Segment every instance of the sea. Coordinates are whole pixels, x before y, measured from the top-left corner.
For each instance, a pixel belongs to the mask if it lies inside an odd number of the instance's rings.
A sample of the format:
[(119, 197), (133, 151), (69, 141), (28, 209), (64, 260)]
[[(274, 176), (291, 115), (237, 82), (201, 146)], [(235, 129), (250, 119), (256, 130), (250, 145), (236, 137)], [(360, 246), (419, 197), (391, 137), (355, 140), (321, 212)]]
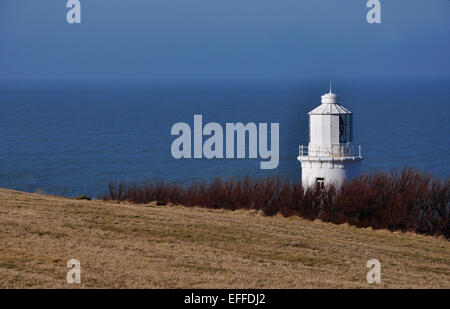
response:
[[(308, 144), (308, 112), (320, 104), (320, 96), (329, 91), (329, 80), (222, 80), (65, 79), (61, 80), (0, 80), (0, 187), (25, 191), (67, 196), (87, 195), (94, 198), (106, 192), (109, 181), (153, 182), (160, 181), (188, 184), (194, 182), (207, 182), (217, 177), (228, 178), (275, 176), (294, 181), (301, 180), (301, 168), (297, 159), (299, 146)], [(420, 80), (399, 79), (333, 80), (333, 91), (340, 96), (340, 104), (354, 113), (354, 145), (361, 145), (363, 157), (362, 173), (399, 171), (405, 166), (447, 181), (450, 173), (450, 80), (424, 78)], [(171, 127), (178, 122), (185, 122), (193, 128), (193, 115), (202, 115), (203, 123), (216, 122), (225, 127), (225, 123), (279, 123), (279, 164), (276, 169), (264, 170), (260, 168), (261, 159), (175, 159), (171, 152), (171, 146), (176, 137), (171, 135)]]

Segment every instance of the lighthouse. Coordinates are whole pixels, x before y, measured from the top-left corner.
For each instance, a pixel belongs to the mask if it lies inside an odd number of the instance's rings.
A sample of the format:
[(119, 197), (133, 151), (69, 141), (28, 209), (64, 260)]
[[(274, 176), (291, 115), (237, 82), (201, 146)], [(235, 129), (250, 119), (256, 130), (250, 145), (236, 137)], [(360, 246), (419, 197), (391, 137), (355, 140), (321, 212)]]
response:
[(321, 187), (331, 184), (339, 186), (346, 180), (350, 180), (359, 174), (362, 159), (361, 146), (356, 147), (352, 145), (353, 139), (353, 113), (339, 104), (339, 96), (332, 92), (330, 81), (330, 88), (329, 92), (321, 96), (321, 104), (309, 113), (309, 144), (299, 146), (299, 153), (298, 160), (300, 161), (302, 170), (302, 184), (306, 187), (317, 185)]

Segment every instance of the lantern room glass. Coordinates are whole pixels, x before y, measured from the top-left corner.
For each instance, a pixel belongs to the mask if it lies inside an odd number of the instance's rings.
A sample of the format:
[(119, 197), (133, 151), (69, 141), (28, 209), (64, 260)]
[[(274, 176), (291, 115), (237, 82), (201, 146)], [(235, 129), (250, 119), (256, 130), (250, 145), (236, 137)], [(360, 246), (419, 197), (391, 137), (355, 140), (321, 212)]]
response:
[(342, 114), (340, 115), (339, 116), (339, 142), (342, 143), (347, 143), (352, 142), (353, 138), (353, 119), (352, 114)]

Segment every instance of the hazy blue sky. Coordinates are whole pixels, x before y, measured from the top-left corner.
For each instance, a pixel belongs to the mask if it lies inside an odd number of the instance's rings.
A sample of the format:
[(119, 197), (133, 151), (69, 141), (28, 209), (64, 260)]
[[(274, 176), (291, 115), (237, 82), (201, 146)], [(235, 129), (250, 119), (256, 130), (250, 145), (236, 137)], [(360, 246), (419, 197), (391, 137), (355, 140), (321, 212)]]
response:
[(382, 0), (382, 24), (367, 24), (366, 19), (366, 0), (82, 0), (82, 25), (66, 24), (66, 0), (0, 0), (0, 78), (138, 77), (159, 78), (291, 78), (428, 77), (450, 76), (450, 0)]

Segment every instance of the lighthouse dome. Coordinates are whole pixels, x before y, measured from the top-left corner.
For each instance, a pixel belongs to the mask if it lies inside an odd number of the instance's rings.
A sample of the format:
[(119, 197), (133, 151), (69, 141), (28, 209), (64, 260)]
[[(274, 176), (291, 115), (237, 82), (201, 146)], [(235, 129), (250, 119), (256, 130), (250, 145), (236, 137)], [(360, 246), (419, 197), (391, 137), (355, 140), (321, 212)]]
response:
[[(310, 110), (309, 115), (328, 115), (347, 114), (351, 114), (353, 113), (344, 107), (336, 103), (324, 103), (324, 96), (322, 96), (322, 104), (317, 107), (311, 111)], [(331, 94), (326, 94), (329, 95)]]
[(310, 115), (331, 115), (348, 114), (352, 114), (349, 110), (338, 104), (339, 102), (339, 96), (332, 92), (332, 82), (330, 82), (330, 88), (329, 93), (327, 93), (321, 96), (321, 102), (322, 104), (317, 107), (308, 114)]
[(330, 93), (325, 94), (321, 96), (321, 100), (322, 104), (337, 104), (339, 101), (339, 96), (335, 94), (330, 91)]

